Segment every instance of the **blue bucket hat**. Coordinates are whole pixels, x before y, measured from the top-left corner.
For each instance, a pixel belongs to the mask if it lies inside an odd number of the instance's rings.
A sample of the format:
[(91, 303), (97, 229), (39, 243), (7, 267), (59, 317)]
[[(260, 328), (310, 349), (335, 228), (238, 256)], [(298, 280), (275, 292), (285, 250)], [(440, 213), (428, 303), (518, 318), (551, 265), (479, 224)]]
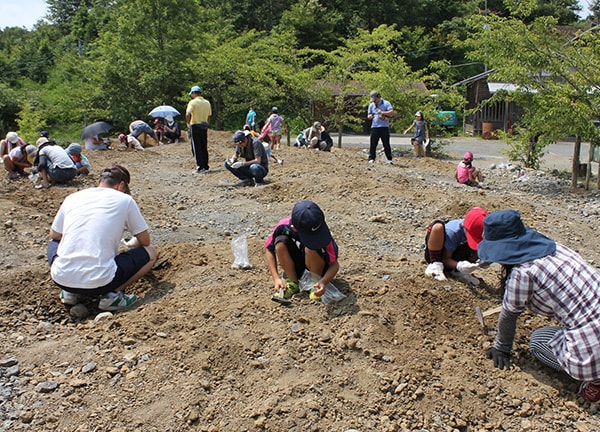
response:
[(520, 264), (552, 254), (556, 249), (556, 242), (536, 231), (524, 225), (518, 212), (514, 210), (504, 210), (491, 213), (484, 220), (484, 227), (483, 240), (478, 247), (478, 254), (481, 261), (488, 262), (495, 262), (508, 265)]
[(332, 240), (331, 234), (325, 220), (324, 214), (318, 205), (311, 201), (299, 201), (294, 207), (292, 211), (291, 224), (297, 229), (300, 240), (307, 248), (314, 250), (319, 250), (327, 246)]

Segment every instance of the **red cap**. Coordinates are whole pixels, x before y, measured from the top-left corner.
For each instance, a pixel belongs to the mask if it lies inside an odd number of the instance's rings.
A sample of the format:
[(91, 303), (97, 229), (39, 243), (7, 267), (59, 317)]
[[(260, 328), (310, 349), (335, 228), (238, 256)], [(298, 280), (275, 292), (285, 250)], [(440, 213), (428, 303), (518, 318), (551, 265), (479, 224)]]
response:
[(465, 228), (468, 246), (473, 250), (478, 250), (478, 245), (483, 239), (484, 218), (488, 215), (487, 211), (478, 207), (473, 207), (467, 212), (463, 222), (464, 229)]

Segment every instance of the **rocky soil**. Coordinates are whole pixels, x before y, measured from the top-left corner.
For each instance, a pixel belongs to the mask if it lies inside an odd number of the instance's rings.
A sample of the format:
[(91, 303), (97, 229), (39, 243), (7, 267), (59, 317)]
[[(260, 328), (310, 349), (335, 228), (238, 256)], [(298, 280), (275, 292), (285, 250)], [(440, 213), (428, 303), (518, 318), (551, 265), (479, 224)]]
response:
[[(0, 247), (0, 430), (15, 431), (362, 431), (600, 431), (599, 405), (586, 403), (575, 395), (579, 383), (539, 365), (527, 351), (529, 333), (549, 321), (526, 313), (520, 318), (511, 371), (497, 371), (483, 355), (494, 339), (495, 314), (487, 317), (482, 329), (473, 310), (499, 306), (498, 268), (478, 272), (479, 287), (454, 280), (439, 282), (425, 277), (422, 247), (426, 226), (431, 220), (461, 218), (472, 205), (490, 210), (517, 208), (528, 225), (573, 248), (594, 265), (600, 264), (600, 241), (597, 226), (600, 209), (597, 191), (570, 190), (570, 181), (554, 173), (530, 171), (518, 182), (516, 167), (483, 167), (490, 189), (466, 188), (452, 180), (458, 154), (417, 160), (396, 148), (393, 166), (379, 162), (369, 167), (364, 149), (336, 148), (330, 153), (282, 148), (283, 165), (272, 164), (265, 187), (233, 187), (236, 181), (221, 165), (233, 149), (229, 134), (210, 131), (211, 172), (197, 175), (188, 143), (130, 151), (87, 152), (95, 172), (68, 185), (37, 191), (27, 179), (0, 181)], [(124, 164), (132, 172), (132, 192), (151, 228), (152, 239), (161, 252), (154, 270), (131, 288), (141, 299), (133, 310), (100, 317), (94, 300), (85, 303), (90, 316), (78, 320), (58, 300), (59, 291), (51, 281), (44, 253), (51, 221), (65, 196), (79, 189), (95, 186), (99, 169), (115, 161)], [(333, 282), (346, 298), (329, 306), (309, 301), (307, 294), (295, 297), (290, 308), (271, 302), (272, 284), (264, 263), (262, 243), (278, 220), (289, 215), (296, 200), (311, 199), (320, 204), (340, 248), (341, 271)], [(247, 236), (250, 270), (233, 269), (232, 238)]]

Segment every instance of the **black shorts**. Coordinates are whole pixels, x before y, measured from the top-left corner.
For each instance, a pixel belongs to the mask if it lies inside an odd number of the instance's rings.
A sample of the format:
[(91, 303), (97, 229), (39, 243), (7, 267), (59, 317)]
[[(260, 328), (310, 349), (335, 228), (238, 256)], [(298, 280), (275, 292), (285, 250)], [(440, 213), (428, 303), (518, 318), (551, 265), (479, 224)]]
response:
[(134, 275), (145, 265), (149, 262), (150, 256), (144, 247), (138, 247), (119, 254), (115, 258), (117, 269), (113, 280), (107, 284), (103, 286), (95, 288), (84, 288), (66, 287), (56, 283), (60, 288), (72, 293), (91, 296), (102, 295), (115, 290), (121, 286), (126, 282)]
[[(456, 261), (468, 261), (473, 262), (477, 261), (478, 257), (477, 252), (472, 250), (467, 243), (462, 243), (464, 244), (459, 245), (452, 255), (452, 259)], [(429, 250), (427, 246), (431, 231), (432, 227), (436, 224), (441, 223), (445, 225), (446, 222), (442, 220), (436, 220), (430, 224), (427, 229), (427, 233), (425, 238), (424, 251), (424, 257), (427, 263), (431, 263), (432, 262), (430, 257)], [(444, 243), (445, 241), (445, 231), (444, 233)]]

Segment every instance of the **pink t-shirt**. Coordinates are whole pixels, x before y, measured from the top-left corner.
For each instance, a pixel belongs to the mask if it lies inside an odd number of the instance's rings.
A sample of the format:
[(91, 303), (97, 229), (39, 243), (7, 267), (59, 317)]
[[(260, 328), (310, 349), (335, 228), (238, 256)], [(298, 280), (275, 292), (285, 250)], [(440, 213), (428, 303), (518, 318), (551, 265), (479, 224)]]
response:
[(465, 183), (470, 180), (469, 179), (469, 173), (473, 172), (474, 170), (475, 169), (471, 166), (466, 166), (462, 161), (458, 164), (457, 169), (457, 179), (459, 183)]

